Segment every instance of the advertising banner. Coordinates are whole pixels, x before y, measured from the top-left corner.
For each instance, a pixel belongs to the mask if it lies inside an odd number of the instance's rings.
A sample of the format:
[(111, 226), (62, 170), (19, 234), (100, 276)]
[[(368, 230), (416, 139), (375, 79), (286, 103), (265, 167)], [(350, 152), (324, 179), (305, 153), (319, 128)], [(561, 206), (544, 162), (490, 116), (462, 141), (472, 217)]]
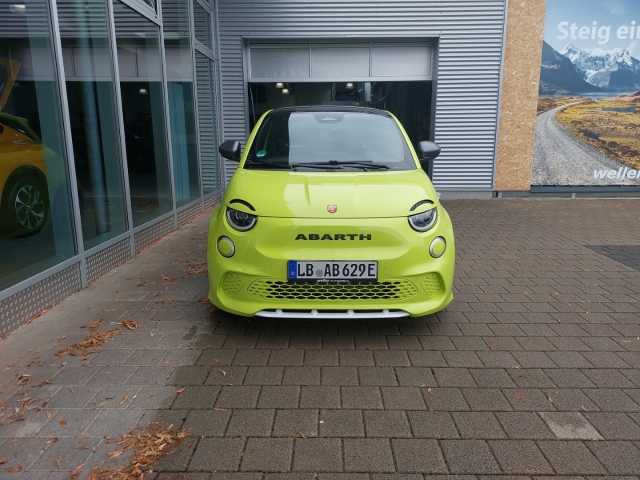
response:
[(640, 186), (640, 0), (547, 0), (547, 14), (543, 47), (540, 92), (536, 129), (533, 186)]

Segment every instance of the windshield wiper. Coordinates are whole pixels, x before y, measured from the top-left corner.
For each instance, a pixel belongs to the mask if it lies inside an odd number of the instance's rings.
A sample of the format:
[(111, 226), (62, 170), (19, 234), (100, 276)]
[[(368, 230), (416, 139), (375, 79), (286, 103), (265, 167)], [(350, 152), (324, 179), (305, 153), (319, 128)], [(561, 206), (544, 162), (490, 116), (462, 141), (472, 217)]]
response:
[(361, 161), (340, 161), (333, 160), (326, 162), (322, 162), (300, 163), (292, 165), (292, 168), (300, 167), (315, 168), (321, 168), (325, 169), (328, 168), (334, 170), (343, 167), (361, 168), (365, 170), (369, 169), (382, 170), (388, 170), (391, 168), (385, 165), (384, 165)]
[(324, 163), (320, 162), (318, 163), (295, 163), (290, 165), (292, 169), (301, 168), (306, 168), (326, 170), (337, 170), (341, 167), (328, 163)]
[(359, 167), (365, 169), (385, 170), (389, 170), (390, 168), (389, 166), (380, 164), (376, 164), (371, 162), (359, 161), (348, 161), (344, 162), (336, 162), (336, 165), (350, 167)]

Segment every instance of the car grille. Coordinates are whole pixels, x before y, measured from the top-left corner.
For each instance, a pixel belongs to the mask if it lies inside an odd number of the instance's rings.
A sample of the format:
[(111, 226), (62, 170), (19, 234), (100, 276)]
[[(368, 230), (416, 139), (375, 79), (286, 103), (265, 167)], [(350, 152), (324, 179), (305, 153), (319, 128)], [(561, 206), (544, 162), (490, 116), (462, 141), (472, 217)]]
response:
[(224, 293), (231, 297), (239, 297), (246, 292), (257, 300), (261, 300), (273, 303), (284, 300), (288, 301), (313, 302), (339, 301), (348, 302), (370, 301), (403, 302), (412, 300), (416, 297), (432, 297), (442, 294), (445, 289), (439, 274), (433, 273), (414, 277), (407, 279), (378, 282), (356, 283), (291, 282), (281, 281), (269, 278), (258, 278), (238, 273), (229, 272), (225, 275), (222, 286)]
[(364, 283), (355, 284), (343, 283), (316, 283), (303, 282), (291, 283), (279, 281), (259, 280), (251, 283), (249, 287), (249, 294), (269, 299), (288, 300), (402, 300), (410, 298), (416, 295), (417, 289), (411, 282), (403, 281)]

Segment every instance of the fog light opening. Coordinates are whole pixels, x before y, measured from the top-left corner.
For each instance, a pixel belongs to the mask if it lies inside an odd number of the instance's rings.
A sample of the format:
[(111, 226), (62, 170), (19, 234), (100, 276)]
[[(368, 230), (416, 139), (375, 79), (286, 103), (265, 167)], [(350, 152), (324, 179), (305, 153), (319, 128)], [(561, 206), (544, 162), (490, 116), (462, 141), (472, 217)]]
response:
[(233, 241), (229, 237), (225, 236), (221, 236), (217, 242), (217, 248), (219, 252), (223, 257), (227, 258), (231, 258), (235, 253), (235, 245)]
[(434, 258), (439, 258), (443, 256), (446, 250), (446, 240), (442, 237), (437, 237), (433, 239), (430, 245), (429, 250), (430, 255)]

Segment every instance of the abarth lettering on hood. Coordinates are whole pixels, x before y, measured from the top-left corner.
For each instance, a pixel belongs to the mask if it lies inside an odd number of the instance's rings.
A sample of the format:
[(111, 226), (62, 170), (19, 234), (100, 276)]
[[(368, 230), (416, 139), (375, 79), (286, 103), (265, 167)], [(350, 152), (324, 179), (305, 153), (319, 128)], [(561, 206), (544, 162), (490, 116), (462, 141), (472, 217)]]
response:
[(373, 240), (373, 235), (370, 233), (364, 233), (356, 234), (352, 233), (344, 234), (334, 234), (326, 233), (322, 234), (318, 233), (303, 234), (301, 233), (296, 236), (295, 240), (327, 241), (344, 241), (349, 240), (353, 241), (357, 240), (364, 241), (369, 241)]
[(419, 142), (420, 159), (400, 122), (390, 112), (360, 107), (317, 106), (284, 108), (267, 112), (258, 121), (242, 151), (238, 141), (226, 141), (220, 147), (220, 154), (240, 164), (210, 222), (208, 255), (210, 288), (209, 299), (218, 308), (237, 315), (273, 318), (395, 318), (428, 315), (442, 310), (452, 301), (455, 260), (455, 242), (451, 220), (439, 200), (428, 174), (440, 148), (429, 141)]

